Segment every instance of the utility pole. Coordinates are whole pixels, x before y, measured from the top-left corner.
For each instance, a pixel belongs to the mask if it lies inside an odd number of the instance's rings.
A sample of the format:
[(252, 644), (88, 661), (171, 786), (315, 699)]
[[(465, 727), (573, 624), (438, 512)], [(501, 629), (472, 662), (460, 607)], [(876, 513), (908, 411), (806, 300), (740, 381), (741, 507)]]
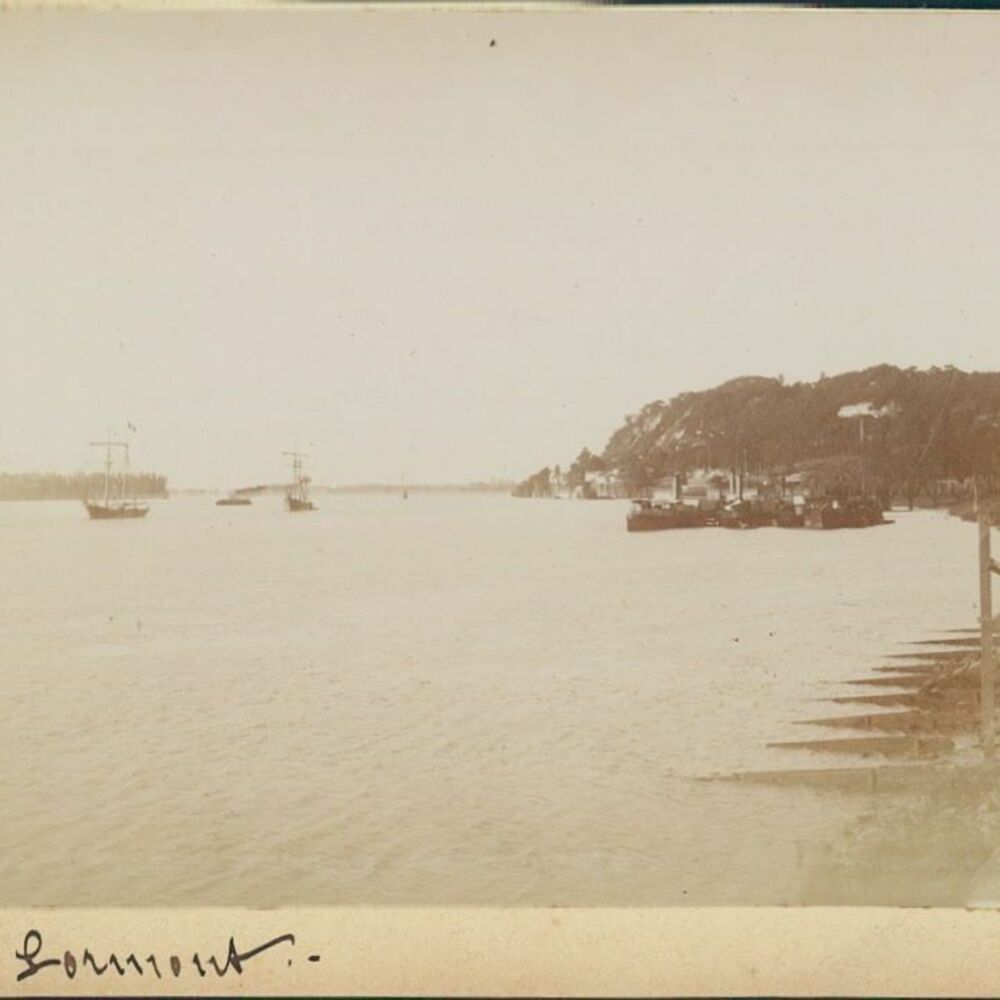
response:
[(1000, 568), (991, 558), (991, 530), (988, 507), (977, 485), (976, 498), (979, 547), (980, 617), (981, 644), (980, 673), (981, 731), (984, 760), (992, 762), (995, 755), (995, 666), (993, 642), (993, 612), (991, 578), (992, 572), (1000, 572)]

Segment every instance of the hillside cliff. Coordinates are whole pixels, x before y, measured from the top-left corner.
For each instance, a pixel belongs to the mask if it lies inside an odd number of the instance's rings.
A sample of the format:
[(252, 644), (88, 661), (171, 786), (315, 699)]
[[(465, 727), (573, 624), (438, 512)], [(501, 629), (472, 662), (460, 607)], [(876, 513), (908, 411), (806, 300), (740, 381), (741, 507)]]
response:
[[(569, 485), (579, 484), (588, 472), (615, 471), (627, 492), (639, 492), (666, 475), (713, 468), (740, 470), (751, 474), (778, 475), (826, 468), (848, 488), (857, 489), (862, 479), (869, 492), (906, 497), (938, 490), (942, 481), (982, 477), (989, 487), (1000, 480), (1000, 372), (969, 373), (950, 367), (921, 370), (883, 365), (808, 382), (785, 383), (783, 379), (752, 376), (734, 379), (709, 390), (683, 393), (668, 401), (656, 400), (626, 418), (598, 455), (584, 448), (567, 470)], [(514, 489), (518, 495), (540, 495), (549, 470), (542, 470)]]

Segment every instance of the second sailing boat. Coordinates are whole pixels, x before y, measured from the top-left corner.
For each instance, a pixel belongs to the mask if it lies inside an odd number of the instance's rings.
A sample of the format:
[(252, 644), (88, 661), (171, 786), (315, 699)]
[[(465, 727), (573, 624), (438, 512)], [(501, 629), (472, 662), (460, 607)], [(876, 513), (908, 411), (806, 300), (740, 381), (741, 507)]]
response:
[(309, 477), (303, 474), (302, 467), (302, 459), (307, 456), (296, 452), (284, 452), (284, 454), (292, 458), (292, 482), (287, 488), (285, 498), (287, 508), (290, 512), (309, 511), (316, 509), (308, 494)]

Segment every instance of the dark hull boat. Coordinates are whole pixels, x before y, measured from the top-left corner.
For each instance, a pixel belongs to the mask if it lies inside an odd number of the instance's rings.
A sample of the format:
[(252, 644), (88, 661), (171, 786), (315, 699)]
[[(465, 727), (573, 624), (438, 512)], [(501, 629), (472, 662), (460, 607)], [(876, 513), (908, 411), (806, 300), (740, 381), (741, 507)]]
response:
[(251, 505), (251, 499), (244, 497), (225, 497), (216, 501), (216, 506), (247, 506)]
[(844, 502), (836, 501), (812, 506), (804, 512), (804, 527), (826, 530), (865, 527), (888, 523), (884, 517), (881, 507), (876, 500), (862, 498)]
[(102, 503), (85, 501), (85, 506), (91, 519), (111, 519), (140, 518), (146, 516), (149, 511), (148, 505), (137, 503), (106, 504)]
[(720, 512), (717, 516), (717, 523), (723, 527), (737, 529), (747, 529), (775, 525), (775, 512), (764, 509), (761, 505), (745, 501), (739, 501)]
[(627, 531), (634, 532), (713, 526), (735, 529), (745, 529), (769, 526), (822, 529), (859, 528), (892, 523), (884, 517), (881, 505), (875, 498), (860, 497), (844, 501), (832, 500), (813, 502), (803, 510), (787, 502), (738, 501), (718, 510), (689, 506), (682, 503), (661, 503), (645, 499), (635, 499), (626, 520)]
[[(134, 494), (134, 485), (130, 474), (129, 447), (126, 442), (108, 440), (100, 442), (91, 442), (91, 446), (105, 448), (105, 460), (104, 495), (102, 500), (93, 500), (86, 497), (83, 502), (90, 518), (96, 520), (133, 519), (145, 517), (150, 509), (148, 504), (137, 501)], [(123, 456), (119, 473), (112, 474), (112, 448), (121, 448)]]
[(633, 501), (633, 508), (628, 514), (626, 520), (627, 531), (632, 532), (666, 530), (670, 529), (704, 527), (707, 523), (707, 517), (700, 509), (681, 504), (665, 505), (646, 500)]
[(797, 511), (794, 506), (783, 506), (776, 512), (775, 522), (778, 527), (791, 528), (799, 528), (804, 527), (805, 521), (805, 517), (804, 512)]
[(815, 507), (806, 510), (804, 517), (804, 527), (808, 528), (828, 530), (846, 527), (843, 515), (837, 509), (830, 507)]
[(290, 512), (311, 511), (316, 509), (315, 504), (309, 500), (298, 498), (288, 495), (286, 498), (286, 504), (287, 508)]

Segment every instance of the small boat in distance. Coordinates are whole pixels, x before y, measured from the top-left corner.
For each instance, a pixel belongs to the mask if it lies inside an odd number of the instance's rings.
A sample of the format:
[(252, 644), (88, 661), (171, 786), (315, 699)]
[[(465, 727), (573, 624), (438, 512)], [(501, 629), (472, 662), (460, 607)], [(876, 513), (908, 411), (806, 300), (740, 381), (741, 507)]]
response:
[(308, 496), (309, 477), (302, 473), (302, 459), (307, 456), (296, 452), (284, 452), (284, 454), (292, 458), (292, 482), (287, 488), (285, 498), (287, 508), (290, 512), (311, 511), (317, 509)]
[[(102, 447), (106, 448), (104, 491), (103, 500), (91, 500), (88, 496), (83, 502), (91, 519), (116, 519), (145, 517), (149, 510), (149, 505), (136, 500), (130, 474), (129, 447), (127, 443), (108, 440), (101, 442), (91, 442), (91, 447)], [(112, 448), (123, 448), (122, 466), (118, 476), (112, 476)]]
[(216, 506), (249, 506), (252, 502), (248, 497), (240, 496), (236, 494), (231, 494), (216, 501)]

